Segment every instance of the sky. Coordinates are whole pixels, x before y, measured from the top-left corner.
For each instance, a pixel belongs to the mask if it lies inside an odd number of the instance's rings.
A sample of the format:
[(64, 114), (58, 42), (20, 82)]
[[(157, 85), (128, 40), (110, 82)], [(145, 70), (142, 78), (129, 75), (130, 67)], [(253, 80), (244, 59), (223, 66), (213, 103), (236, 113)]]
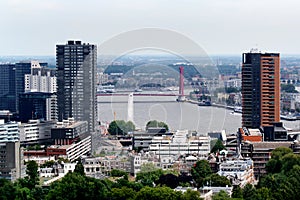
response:
[(276, 0), (83, 0), (0, 0), (0, 56), (29, 55), (55, 55), (55, 44), (64, 44), (70, 38), (100, 45), (111, 38), (121, 33), (137, 29), (148, 28), (155, 28), (172, 30), (188, 37), (203, 48), (210, 55), (222, 54), (227, 55), (238, 55), (253, 48), (257, 48), (263, 51), (274, 52), (279, 52), (283, 54), (300, 54), (300, 25), (300, 0), (286, 0), (282, 1)]

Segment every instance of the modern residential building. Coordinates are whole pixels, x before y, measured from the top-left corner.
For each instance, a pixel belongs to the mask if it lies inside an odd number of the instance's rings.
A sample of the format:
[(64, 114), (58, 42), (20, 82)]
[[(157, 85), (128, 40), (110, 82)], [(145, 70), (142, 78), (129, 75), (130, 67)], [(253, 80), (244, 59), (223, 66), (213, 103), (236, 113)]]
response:
[(57, 82), (55, 74), (55, 69), (47, 68), (47, 63), (40, 63), (37, 61), (31, 61), (31, 73), (29, 74), (25, 74), (25, 92), (36, 92), (55, 93), (57, 90), (57, 86), (56, 82)]
[(96, 45), (81, 43), (81, 41), (69, 41), (64, 45), (56, 45), (57, 83), (58, 116), (59, 121), (72, 117), (79, 121), (87, 121), (91, 132), (95, 131), (97, 113), (96, 88), (96, 71), (97, 49)]
[(12, 142), (16, 142), (19, 141), (20, 137), (19, 130), (19, 123), (15, 122), (10, 122), (4, 123), (4, 120), (0, 120), (0, 143)]
[(82, 156), (90, 155), (91, 151), (91, 136), (88, 136), (84, 138), (83, 139), (69, 145), (52, 145), (48, 147), (44, 150), (30, 150), (24, 151), (24, 156), (27, 157), (33, 156), (34, 157), (49, 157), (49, 158), (54, 156), (57, 159), (59, 157), (65, 158), (72, 162), (79, 158), (84, 157)]
[(39, 119), (47, 121), (57, 121), (58, 118), (57, 113), (57, 99), (56, 95), (51, 93), (35, 92), (29, 92), (27, 93), (23, 93), (19, 94), (19, 113), (20, 121), (22, 122), (26, 122), (31, 119)]
[(242, 104), (243, 108), (242, 115), (242, 126), (249, 128), (257, 128), (267, 126), (272, 126), (274, 122), (280, 122), (280, 57), (278, 53), (257, 53), (253, 51), (249, 53), (243, 53), (242, 78)]
[(46, 143), (51, 144), (51, 129), (55, 126), (55, 122), (51, 121), (31, 120), (30, 119), (27, 123), (23, 123), (19, 124), (20, 136), (20, 140), (22, 144), (41, 144)]

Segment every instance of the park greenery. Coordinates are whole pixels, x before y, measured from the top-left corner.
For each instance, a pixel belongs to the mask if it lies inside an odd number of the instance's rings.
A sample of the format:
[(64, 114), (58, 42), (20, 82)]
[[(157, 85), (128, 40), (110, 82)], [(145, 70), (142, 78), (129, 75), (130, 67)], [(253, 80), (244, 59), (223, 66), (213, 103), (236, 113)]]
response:
[(168, 125), (164, 122), (160, 122), (156, 120), (150, 120), (152, 121), (148, 121), (146, 125), (146, 130), (148, 130), (148, 128), (154, 127), (154, 128), (158, 127), (161, 128), (165, 128), (167, 132), (169, 129)]
[[(81, 161), (76, 166), (74, 172), (70, 172), (61, 179), (53, 183), (49, 186), (42, 186), (38, 173), (38, 164), (34, 161), (27, 162), (27, 177), (19, 179), (15, 182), (11, 182), (5, 179), (0, 179), (0, 199), (7, 200), (13, 199), (22, 200), (27, 200), (44, 199), (48, 200), (91, 199), (110, 199), (119, 200), (129, 199), (133, 200), (148, 199), (177, 200), (200, 199), (200, 192), (189, 190), (184, 193), (172, 190), (178, 186), (190, 186), (199, 188), (205, 185), (218, 186), (231, 186), (230, 181), (226, 178), (212, 172), (208, 161), (204, 160), (200, 160), (192, 167), (191, 172), (192, 176), (187, 174), (183, 174), (170, 170), (161, 170), (151, 163), (142, 164), (141, 170), (136, 176), (135, 181), (124, 171), (115, 169), (111, 171), (111, 177), (101, 180), (85, 176)], [(288, 148), (281, 147), (276, 149), (272, 152), (272, 156), (266, 167), (268, 174), (260, 178), (258, 185), (255, 186), (248, 184), (243, 188), (234, 186), (232, 197), (223, 191), (213, 195), (213, 200), (238, 199), (250, 200), (254, 199), (261, 200), (265, 199), (269, 200), (278, 199), (299, 199), (300, 191), (300, 156), (291, 152)]]
[(291, 93), (298, 93), (298, 91), (296, 90), (294, 85), (292, 84), (281, 84), (281, 90), (282, 92)]
[(131, 132), (135, 130), (135, 126), (133, 122), (130, 121), (126, 122), (123, 120), (113, 120), (109, 125), (108, 132), (112, 135), (126, 135)]

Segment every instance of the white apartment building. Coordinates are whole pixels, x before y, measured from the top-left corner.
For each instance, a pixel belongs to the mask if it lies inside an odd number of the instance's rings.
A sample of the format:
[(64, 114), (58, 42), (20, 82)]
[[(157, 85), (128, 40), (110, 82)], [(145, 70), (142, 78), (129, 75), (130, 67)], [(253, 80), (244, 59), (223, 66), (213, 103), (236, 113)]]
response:
[(57, 80), (55, 76), (54, 75), (54, 70), (42, 67), (38, 61), (31, 61), (31, 74), (25, 74), (25, 92), (38, 92), (55, 93), (57, 90)]
[(39, 120), (29, 120), (28, 123), (23, 123), (19, 124), (20, 134), (20, 141), (23, 142), (36, 142), (39, 140), (51, 139), (51, 129), (52, 128), (55, 126), (55, 122), (50, 121), (42, 122)]
[(242, 160), (238, 160), (226, 161), (220, 164), (218, 174), (222, 176), (224, 176), (231, 180), (232, 180), (233, 185), (238, 185), (243, 188), (247, 183), (252, 184), (254, 184), (255, 180), (254, 175), (253, 165), (253, 161), (250, 159), (246, 159)]
[(210, 152), (210, 140), (211, 140), (209, 136), (202, 136), (195, 134), (189, 133), (189, 131), (187, 130), (181, 130), (176, 132), (173, 136), (154, 136), (151, 143), (149, 147), (149, 150), (160, 156), (175, 156), (193, 154), (198, 155), (198, 157), (206, 157)]
[(19, 124), (16, 122), (9, 122), (5, 123), (4, 120), (0, 120), (0, 143), (12, 142), (16, 142), (19, 141), (20, 137), (19, 130)]

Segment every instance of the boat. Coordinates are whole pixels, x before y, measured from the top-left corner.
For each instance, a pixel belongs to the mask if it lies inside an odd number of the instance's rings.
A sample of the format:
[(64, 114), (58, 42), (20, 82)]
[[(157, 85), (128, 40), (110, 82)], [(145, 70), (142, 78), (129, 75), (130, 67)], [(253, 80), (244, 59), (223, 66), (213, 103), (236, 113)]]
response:
[(137, 88), (133, 91), (136, 92), (143, 92), (143, 90), (139, 88)]
[(289, 121), (293, 121), (297, 120), (297, 116), (289, 115), (280, 115), (280, 119)]
[(206, 101), (204, 100), (200, 102), (199, 101), (198, 106), (211, 106), (211, 102), (210, 101)]
[(97, 89), (97, 93), (115, 93), (116, 91), (115, 90), (115, 86), (113, 85), (99, 85), (99, 87)]
[(242, 113), (242, 107), (234, 107), (234, 112), (238, 113)]

